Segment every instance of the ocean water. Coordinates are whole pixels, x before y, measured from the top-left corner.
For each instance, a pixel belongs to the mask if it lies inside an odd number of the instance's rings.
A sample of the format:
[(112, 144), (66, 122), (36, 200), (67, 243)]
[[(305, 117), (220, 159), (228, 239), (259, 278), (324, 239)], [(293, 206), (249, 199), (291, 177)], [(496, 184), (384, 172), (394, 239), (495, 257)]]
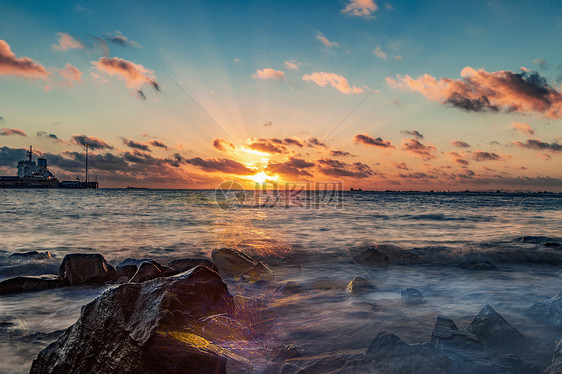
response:
[[(245, 284), (229, 284), (230, 292), (263, 299), (267, 304), (271, 322), (253, 345), (232, 343), (231, 348), (252, 359), (257, 372), (268, 364), (267, 347), (286, 343), (297, 344), (312, 355), (365, 349), (379, 331), (393, 331), (409, 344), (429, 341), (435, 317), (440, 314), (453, 318), (462, 329), (485, 304), (490, 304), (518, 329), (533, 340), (536, 348), (525, 359), (542, 368), (548, 364), (556, 338), (562, 338), (562, 329), (529, 318), (525, 312), (535, 301), (551, 297), (562, 291), (562, 194), (344, 192), (340, 194), (311, 192), (271, 193), (176, 190), (0, 190), (0, 280), (20, 275), (54, 274), (66, 253), (100, 253), (114, 266), (126, 258), (154, 258), (164, 264), (173, 259), (188, 257), (209, 257), (213, 249), (230, 246), (271, 264), (276, 273), (276, 282), (296, 281), (306, 290), (299, 298), (281, 296), (273, 291)], [(70, 326), (79, 317), (80, 307), (101, 293), (105, 287), (74, 287), (0, 297), (0, 354), (5, 358), (0, 365), (0, 373), (26, 373), (37, 353), (56, 337), (56, 331)], [(353, 262), (353, 256), (367, 246), (377, 246), (397, 258), (407, 251), (419, 254), (424, 261), (414, 264), (402, 263), (383, 268), (373, 268)], [(378, 291), (351, 298), (341, 291), (354, 276), (363, 276), (376, 284)], [(499, 268), (492, 271), (467, 271), (456, 266), (464, 260), (476, 258), (490, 261)], [(50, 251), (52, 259), (37, 261), (11, 261), (8, 257), (12, 252)], [(400, 290), (413, 286), (424, 294), (424, 302), (417, 305), (405, 304), (400, 297)]]

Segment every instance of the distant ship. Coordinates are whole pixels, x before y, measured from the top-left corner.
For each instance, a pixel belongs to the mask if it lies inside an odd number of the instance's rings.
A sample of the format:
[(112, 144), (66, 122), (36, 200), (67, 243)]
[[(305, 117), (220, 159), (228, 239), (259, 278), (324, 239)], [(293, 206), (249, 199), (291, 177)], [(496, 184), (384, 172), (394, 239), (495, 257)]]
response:
[(85, 181), (75, 180), (77, 181), (59, 181), (48, 169), (47, 159), (42, 157), (38, 158), (36, 162), (32, 160), (33, 152), (32, 145), (27, 153), (28, 159), (19, 161), (17, 165), (17, 176), (0, 176), (0, 188), (61, 188), (84, 189), (98, 189), (98, 181), (88, 182), (87, 150), (86, 146), (86, 177)]

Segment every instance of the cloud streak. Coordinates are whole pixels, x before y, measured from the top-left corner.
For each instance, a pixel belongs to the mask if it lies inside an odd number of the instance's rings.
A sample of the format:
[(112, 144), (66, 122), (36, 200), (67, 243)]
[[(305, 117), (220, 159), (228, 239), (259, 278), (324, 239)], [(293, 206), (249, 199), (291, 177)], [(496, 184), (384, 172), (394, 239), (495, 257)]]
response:
[(534, 135), (535, 133), (534, 129), (528, 124), (527, 123), (515, 122), (510, 125), (513, 129), (514, 129), (523, 134)]
[(154, 88), (157, 92), (160, 91), (160, 86), (153, 74), (153, 71), (148, 69), (141, 65), (120, 58), (114, 57), (110, 58), (106, 57), (102, 57), (97, 61), (92, 62), (93, 66), (99, 71), (107, 74), (111, 76), (116, 76), (125, 81), (127, 87), (130, 89), (136, 90), (141, 98), (143, 98), (145, 94), (141, 91), (143, 86), (148, 85)]
[(49, 74), (45, 68), (37, 62), (27, 57), (18, 58), (12, 51), (8, 43), (3, 40), (0, 40), (0, 76), (5, 75), (10, 75), (23, 77), (29, 79), (35, 79), (37, 78), (44, 79), (48, 78)]
[(75, 144), (84, 146), (87, 144), (89, 148), (93, 150), (100, 149), (113, 149), (113, 147), (108, 144), (103, 140), (99, 138), (95, 137), (91, 137), (84, 135), (73, 135), (71, 138), (71, 142)]
[(84, 49), (85, 45), (80, 41), (76, 39), (69, 34), (60, 32), (57, 33), (58, 39), (58, 44), (52, 44), (52, 47), (54, 50), (65, 51), (73, 49)]
[(342, 93), (347, 95), (352, 94), (363, 93), (364, 91), (362, 88), (354, 86), (350, 86), (348, 81), (345, 77), (338, 75), (334, 73), (322, 72), (316, 72), (311, 74), (307, 74), (302, 77), (303, 80), (307, 82), (312, 82), (316, 83), (319, 87), (325, 87), (329, 85), (335, 88)]
[(387, 140), (383, 140), (383, 139), (379, 137), (377, 138), (371, 137), (370, 135), (364, 134), (358, 134), (354, 136), (353, 141), (358, 144), (366, 145), (371, 146), (383, 148), (395, 148), (391, 143), (391, 142)]
[(0, 136), (15, 136), (13, 135), (27, 137), (27, 135), (23, 130), (17, 129), (5, 128), (1, 128), (0, 131)]
[(557, 152), (562, 151), (562, 144), (554, 142), (555, 143), (549, 143), (536, 139), (529, 139), (525, 142), (515, 141), (513, 144), (519, 147), (523, 148), (547, 151), (545, 150), (553, 151)]

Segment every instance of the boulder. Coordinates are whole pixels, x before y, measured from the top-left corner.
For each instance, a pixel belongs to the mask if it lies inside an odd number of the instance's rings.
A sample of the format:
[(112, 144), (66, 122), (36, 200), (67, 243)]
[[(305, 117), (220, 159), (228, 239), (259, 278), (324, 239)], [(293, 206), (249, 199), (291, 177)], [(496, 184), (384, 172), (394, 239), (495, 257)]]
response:
[(356, 276), (353, 280), (349, 282), (345, 289), (346, 293), (356, 295), (354, 294), (359, 294), (371, 291), (377, 288), (371, 283), (371, 282), (364, 278), (359, 276)]
[(142, 264), (146, 262), (153, 264), (160, 272), (164, 276), (174, 275), (180, 273), (175, 271), (171, 268), (167, 266), (161, 264), (157, 261), (153, 259), (140, 259), (128, 258), (121, 262), (116, 268), (116, 279), (121, 279), (119, 278), (126, 277), (128, 281), (135, 275)]
[(128, 281), (133, 282), (143, 282), (157, 278), (163, 277), (163, 273), (154, 263), (150, 262), (143, 262), (138, 268), (138, 269), (131, 279)]
[(259, 261), (258, 263), (250, 268), (241, 275), (242, 279), (247, 280), (253, 282), (262, 281), (266, 282), (270, 282), (274, 280), (274, 273), (268, 265), (262, 261)]
[(203, 330), (205, 318), (219, 314), (230, 315), (233, 311), (233, 299), (225, 284), (217, 273), (203, 266), (197, 266), (189, 271), (170, 277), (165, 277), (142, 283), (128, 283), (108, 290), (96, 299), (83, 307), (78, 321), (64, 332), (59, 339), (41, 351), (32, 364), (30, 373), (122, 373), (126, 374), (141, 373), (184, 373), (225, 374), (227, 360), (247, 362), (244, 358), (217, 344)]
[(423, 294), (418, 290), (414, 288), (408, 288), (403, 291), (401, 291), (401, 298), (405, 299), (408, 301), (421, 301), (422, 298), (423, 300)]
[(41, 260), (50, 259), (51, 255), (49, 251), (43, 252), (33, 251), (29, 251), (31, 252), (15, 253), (12, 254), (7, 258), (11, 261), (38, 260)]
[(524, 336), (489, 305), (485, 305), (475, 317), (467, 328), (468, 332), (473, 334), (488, 347), (509, 346), (520, 343), (524, 340)]
[(59, 276), (51, 274), (44, 274), (46, 275), (34, 276), (22, 276), (13, 278), (0, 282), (0, 295), (10, 294), (15, 293), (37, 291), (54, 288), (61, 287), (63, 283)]
[(216, 266), (212, 261), (205, 259), (194, 259), (187, 258), (183, 259), (179, 259), (173, 260), (168, 263), (168, 266), (173, 272), (180, 273), (190, 269), (196, 266), (201, 265), (218, 272), (218, 268)]
[(550, 366), (545, 370), (545, 374), (558, 374), (562, 373), (562, 339), (561, 339), (557, 341), (553, 357)]
[(374, 266), (387, 266), (390, 261), (388, 256), (384, 253), (378, 250), (376, 246), (372, 246), (365, 249), (354, 257), (354, 261), (360, 264)]
[(250, 257), (234, 249), (226, 248), (219, 249), (213, 250), (212, 255), (213, 262), (215, 263), (221, 274), (227, 277), (239, 277), (258, 263)]
[(562, 292), (549, 299), (541, 301), (534, 303), (528, 311), (528, 314), (536, 318), (540, 319), (545, 320), (559, 326), (562, 326)]
[(70, 254), (65, 256), (59, 270), (59, 274), (65, 285), (97, 284), (96, 285), (102, 284), (107, 281), (115, 279), (115, 271), (113, 267), (107, 263), (103, 256), (99, 254)]
[(481, 259), (472, 259), (470, 260), (466, 260), (461, 262), (458, 266), (463, 269), (468, 270), (474, 271), (489, 270), (494, 270), (498, 269), (496, 266), (489, 262)]

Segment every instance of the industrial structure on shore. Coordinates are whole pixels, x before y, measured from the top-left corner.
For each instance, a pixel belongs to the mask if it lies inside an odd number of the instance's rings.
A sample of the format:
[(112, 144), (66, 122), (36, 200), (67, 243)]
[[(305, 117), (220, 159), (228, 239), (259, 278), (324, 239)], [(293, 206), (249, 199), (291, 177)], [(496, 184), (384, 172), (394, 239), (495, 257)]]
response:
[(34, 161), (32, 160), (33, 152), (32, 145), (27, 153), (28, 159), (19, 161), (17, 165), (17, 176), (0, 176), (0, 188), (61, 188), (84, 189), (98, 189), (98, 181), (92, 182), (88, 181), (88, 148), (86, 144), (86, 177), (84, 181), (77, 180), (73, 181), (59, 181), (48, 169), (47, 159), (41, 157)]

